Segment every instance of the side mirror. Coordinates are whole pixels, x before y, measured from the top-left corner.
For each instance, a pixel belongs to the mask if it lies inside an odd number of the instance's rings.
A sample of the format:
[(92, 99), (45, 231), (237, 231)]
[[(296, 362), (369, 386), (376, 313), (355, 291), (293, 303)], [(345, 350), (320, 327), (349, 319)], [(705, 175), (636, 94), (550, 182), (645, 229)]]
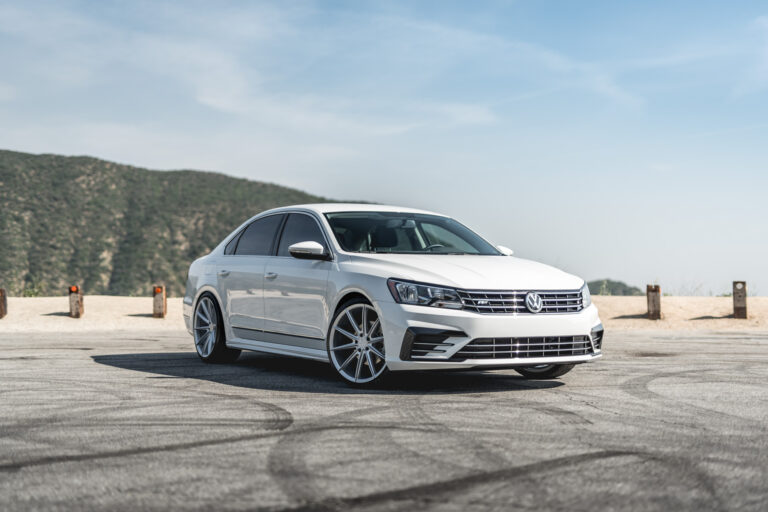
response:
[(304, 241), (289, 246), (289, 251), (292, 256), (298, 259), (325, 260), (330, 259), (330, 255), (320, 243), (313, 241)]
[(511, 256), (515, 253), (514, 252), (513, 250), (507, 247), (499, 245), (497, 248), (503, 255), (507, 256)]

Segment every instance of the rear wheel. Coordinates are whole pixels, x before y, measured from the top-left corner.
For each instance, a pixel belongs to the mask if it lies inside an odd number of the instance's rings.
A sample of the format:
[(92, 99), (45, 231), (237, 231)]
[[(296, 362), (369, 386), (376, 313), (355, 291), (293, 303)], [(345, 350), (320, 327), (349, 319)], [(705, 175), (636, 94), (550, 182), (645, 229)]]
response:
[(328, 335), (327, 344), (329, 359), (339, 375), (348, 382), (361, 385), (380, 381), (387, 372), (382, 326), (376, 310), (368, 303), (361, 299), (354, 299), (341, 306), (334, 318)]
[(530, 367), (516, 368), (515, 370), (527, 379), (550, 379), (559, 377), (569, 372), (576, 364), (562, 364), (560, 365), (542, 365)]
[(213, 296), (209, 294), (205, 294), (199, 299), (195, 310), (193, 324), (193, 333), (196, 351), (198, 355), (203, 361), (212, 363), (229, 362), (235, 361), (239, 356), (241, 351), (227, 348), (225, 344), (225, 335), (221, 312)]

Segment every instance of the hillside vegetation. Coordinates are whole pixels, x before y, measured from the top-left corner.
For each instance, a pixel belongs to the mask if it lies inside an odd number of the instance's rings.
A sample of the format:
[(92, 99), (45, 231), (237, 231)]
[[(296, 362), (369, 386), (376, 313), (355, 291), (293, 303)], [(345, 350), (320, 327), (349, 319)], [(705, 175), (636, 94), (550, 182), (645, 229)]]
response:
[(170, 295), (181, 295), (190, 262), (211, 250), (235, 227), (254, 214), (273, 207), (298, 203), (321, 202), (325, 199), (292, 189), (208, 172), (190, 171), (152, 171), (87, 157), (68, 157), (53, 155), (36, 155), (0, 150), (0, 285), (11, 295), (61, 295), (69, 284), (80, 284), (86, 294), (147, 295), (153, 283), (166, 283)]
[(607, 279), (590, 281), (588, 284), (591, 294), (596, 295), (621, 296), (631, 296), (644, 295), (644, 292), (638, 288), (630, 286), (623, 282), (619, 281), (615, 281)]

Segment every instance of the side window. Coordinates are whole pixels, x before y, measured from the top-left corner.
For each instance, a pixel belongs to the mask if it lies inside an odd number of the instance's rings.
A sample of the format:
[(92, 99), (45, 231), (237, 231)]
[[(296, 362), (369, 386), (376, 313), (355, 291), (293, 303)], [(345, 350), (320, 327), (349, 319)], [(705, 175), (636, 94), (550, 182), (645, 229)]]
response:
[(242, 231), (241, 231), (233, 237), (231, 241), (227, 243), (225, 247), (224, 254), (226, 255), (230, 255), (234, 254), (237, 243), (242, 234)]
[(307, 241), (315, 241), (327, 248), (325, 240), (316, 220), (308, 215), (302, 214), (290, 214), (286, 222), (280, 242), (277, 255), (280, 256), (290, 256), (289, 247), (295, 243)]
[(235, 251), (236, 255), (267, 255), (271, 254), (272, 249), (277, 230), (279, 228), (283, 215), (270, 215), (270, 216), (257, 220), (252, 223), (245, 229), (240, 237), (239, 242)]

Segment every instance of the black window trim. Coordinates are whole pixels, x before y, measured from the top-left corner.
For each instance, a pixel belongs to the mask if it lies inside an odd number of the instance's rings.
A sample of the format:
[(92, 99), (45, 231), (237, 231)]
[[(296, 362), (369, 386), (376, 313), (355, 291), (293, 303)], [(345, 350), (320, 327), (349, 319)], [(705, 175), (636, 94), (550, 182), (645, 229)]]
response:
[(285, 217), (279, 229), (273, 249), (270, 256), (282, 258), (293, 258), (293, 256), (278, 256), (277, 254), (282, 237), (289, 215), (298, 214), (307, 216), (314, 220), (325, 242), (325, 245), (329, 255), (330, 261), (334, 260), (334, 253), (332, 246), (329, 242), (328, 237), (321, 223), (316, 216), (309, 212), (303, 211), (289, 211), (285, 212), (284, 211)]

